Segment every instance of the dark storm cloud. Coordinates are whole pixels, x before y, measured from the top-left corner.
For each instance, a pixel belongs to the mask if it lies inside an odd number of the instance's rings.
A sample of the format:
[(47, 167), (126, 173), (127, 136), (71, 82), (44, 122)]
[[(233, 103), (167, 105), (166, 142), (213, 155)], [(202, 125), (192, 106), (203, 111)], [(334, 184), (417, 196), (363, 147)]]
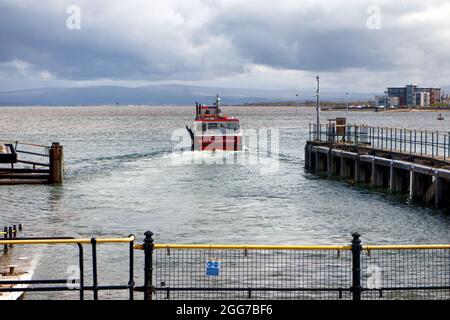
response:
[(108, 78), (132, 78), (136, 76), (140, 76), (144, 73), (152, 73), (159, 72), (151, 64), (147, 64), (126, 47), (121, 47), (120, 39), (116, 39), (110, 34), (99, 34), (94, 30), (89, 30), (88, 26), (85, 31), (79, 30), (70, 30), (65, 27), (67, 16), (65, 9), (49, 13), (41, 8), (36, 10), (29, 8), (25, 9), (5, 6), (0, 4), (0, 10), (2, 17), (0, 21), (0, 62), (6, 62), (15, 59), (27, 62), (46, 70), (62, 78), (77, 80), (103, 77)]
[[(446, 38), (440, 30), (448, 30), (448, 25), (435, 25), (428, 11), (446, 2), (436, 0), (427, 2), (413, 0), (409, 1), (301, 1), (180, 1), (74, 1), (82, 10), (82, 30), (66, 29), (67, 7), (72, 1), (22, 1), (0, 0), (0, 76), (12, 68), (10, 62), (18, 61), (28, 64), (31, 70), (48, 72), (57, 79), (80, 80), (107, 79), (130, 80), (161, 80), (168, 79), (187, 80), (208, 79), (245, 73), (249, 65), (260, 65), (279, 70), (294, 70), (320, 72), (331, 72), (355, 69), (382, 72), (414, 66), (418, 62), (432, 71), (434, 57), (441, 69), (449, 63), (443, 59), (450, 46), (442, 41), (438, 47), (432, 47), (433, 41)], [(366, 10), (372, 2), (379, 3), (382, 15), (382, 29), (370, 31), (366, 25), (368, 14)]]
[[(317, 5), (306, 0), (304, 8), (293, 7), (292, 11), (280, 9), (275, 2), (273, 6), (267, 6), (261, 9), (255, 2), (251, 5), (241, 6), (238, 11), (234, 6), (221, 11), (207, 27), (212, 32), (228, 36), (239, 52), (254, 63), (280, 68), (317, 71), (334, 71), (349, 68), (363, 68), (369, 70), (386, 70), (398, 65), (402, 58), (389, 49), (401, 46), (413, 49), (423, 39), (427, 39), (432, 32), (439, 31), (427, 28), (427, 24), (402, 27), (400, 20), (404, 14), (420, 13), (434, 4), (414, 1), (396, 1), (391, 3), (384, 1), (347, 1), (337, 2), (317, 1)], [(381, 28), (377, 30), (369, 29), (366, 24), (372, 13), (366, 9), (379, 2)]]

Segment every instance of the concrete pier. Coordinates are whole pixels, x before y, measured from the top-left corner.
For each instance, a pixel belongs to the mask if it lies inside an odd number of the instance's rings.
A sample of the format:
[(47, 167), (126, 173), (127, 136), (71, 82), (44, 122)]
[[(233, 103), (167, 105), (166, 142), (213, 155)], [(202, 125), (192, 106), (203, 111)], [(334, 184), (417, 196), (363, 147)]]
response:
[(344, 180), (359, 183), (369, 184), (373, 188), (384, 188), (396, 193), (409, 195), (414, 200), (423, 201), (441, 208), (450, 208), (450, 168), (419, 157), (409, 155), (404, 157), (384, 151), (379, 152), (367, 152), (366, 148), (352, 147), (346, 146), (345, 151), (337, 145), (328, 143), (308, 141), (305, 148), (306, 168), (314, 172), (325, 173), (329, 176), (338, 177)]
[(410, 192), (410, 177), (411, 175), (409, 170), (405, 170), (401, 168), (398, 167), (397, 168), (393, 162), (390, 169), (390, 189), (392, 192), (399, 193), (405, 193), (405, 194)]

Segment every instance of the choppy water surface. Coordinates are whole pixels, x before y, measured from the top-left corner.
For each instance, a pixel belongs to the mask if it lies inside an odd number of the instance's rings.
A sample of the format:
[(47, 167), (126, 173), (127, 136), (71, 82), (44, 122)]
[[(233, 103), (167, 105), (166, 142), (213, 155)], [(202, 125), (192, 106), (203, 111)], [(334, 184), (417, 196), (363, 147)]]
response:
[[(90, 237), (125, 236), (133, 232), (139, 239), (146, 230), (152, 230), (158, 242), (185, 243), (332, 244), (345, 244), (349, 242), (351, 232), (358, 231), (366, 243), (441, 243), (450, 241), (450, 216), (425, 206), (412, 205), (404, 198), (353, 187), (341, 182), (321, 179), (304, 171), (304, 146), (308, 136), (308, 122), (315, 122), (315, 112), (311, 109), (267, 107), (223, 107), (226, 113), (239, 116), (243, 129), (278, 128), (280, 141), (279, 170), (273, 173), (263, 174), (258, 166), (247, 164), (183, 164), (196, 157), (190, 152), (172, 154), (172, 133), (193, 121), (193, 108), (189, 107), (101, 106), (97, 107), (38, 107), (0, 108), (0, 139), (49, 144), (55, 140), (64, 145), (66, 166), (65, 184), (61, 186), (0, 186), (1, 208), (1, 223), (5, 225), (22, 222), (28, 236), (75, 236)], [(436, 120), (437, 113), (413, 112), (399, 113), (349, 112), (347, 121), (353, 123), (423, 129), (446, 130), (450, 129), (450, 113), (443, 122)], [(40, 258), (35, 278), (53, 277), (57, 274), (66, 274), (67, 264), (76, 263), (74, 248), (68, 246), (69, 255), (65, 257), (63, 248), (49, 247)], [(101, 264), (104, 282), (126, 281), (127, 261), (121, 261), (114, 249), (101, 247), (100, 251), (109, 253), (102, 256)], [(345, 116), (345, 112), (321, 112), (322, 120), (339, 116)], [(138, 253), (136, 270), (140, 270), (142, 261)]]

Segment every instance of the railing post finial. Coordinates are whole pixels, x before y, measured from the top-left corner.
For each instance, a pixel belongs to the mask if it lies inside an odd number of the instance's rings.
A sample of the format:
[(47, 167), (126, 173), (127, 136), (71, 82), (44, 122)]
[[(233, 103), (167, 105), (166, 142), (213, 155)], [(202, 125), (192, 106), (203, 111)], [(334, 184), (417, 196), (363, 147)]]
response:
[(144, 300), (152, 300), (152, 294), (154, 290), (153, 285), (153, 255), (154, 245), (153, 234), (151, 231), (147, 231), (143, 234), (145, 235), (144, 243), (143, 245), (145, 258), (144, 265), (145, 263), (144, 270)]
[(149, 231), (147, 231), (143, 234), (145, 235), (144, 244), (153, 244), (154, 241), (152, 237), (153, 237), (153, 232)]

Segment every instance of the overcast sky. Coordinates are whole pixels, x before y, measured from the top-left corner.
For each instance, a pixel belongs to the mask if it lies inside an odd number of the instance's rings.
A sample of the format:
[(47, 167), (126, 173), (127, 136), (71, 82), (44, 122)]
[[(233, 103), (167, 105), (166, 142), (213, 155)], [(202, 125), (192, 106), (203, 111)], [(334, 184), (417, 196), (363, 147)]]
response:
[[(382, 92), (386, 86), (413, 83), (429, 86), (450, 85), (450, 2), (446, 0), (406, 0), (402, 1), (296, 0), (126, 0), (41, 0), (37, 1), (13, 0), (0, 0), (0, 91), (49, 86), (83, 86), (97, 84), (112, 84), (136, 86), (152, 83), (176, 83), (249, 88), (309, 88), (314, 86), (316, 73), (320, 75), (322, 87), (329, 91)], [(77, 5), (81, 10), (79, 29), (76, 12), (67, 9), (71, 5)]]

